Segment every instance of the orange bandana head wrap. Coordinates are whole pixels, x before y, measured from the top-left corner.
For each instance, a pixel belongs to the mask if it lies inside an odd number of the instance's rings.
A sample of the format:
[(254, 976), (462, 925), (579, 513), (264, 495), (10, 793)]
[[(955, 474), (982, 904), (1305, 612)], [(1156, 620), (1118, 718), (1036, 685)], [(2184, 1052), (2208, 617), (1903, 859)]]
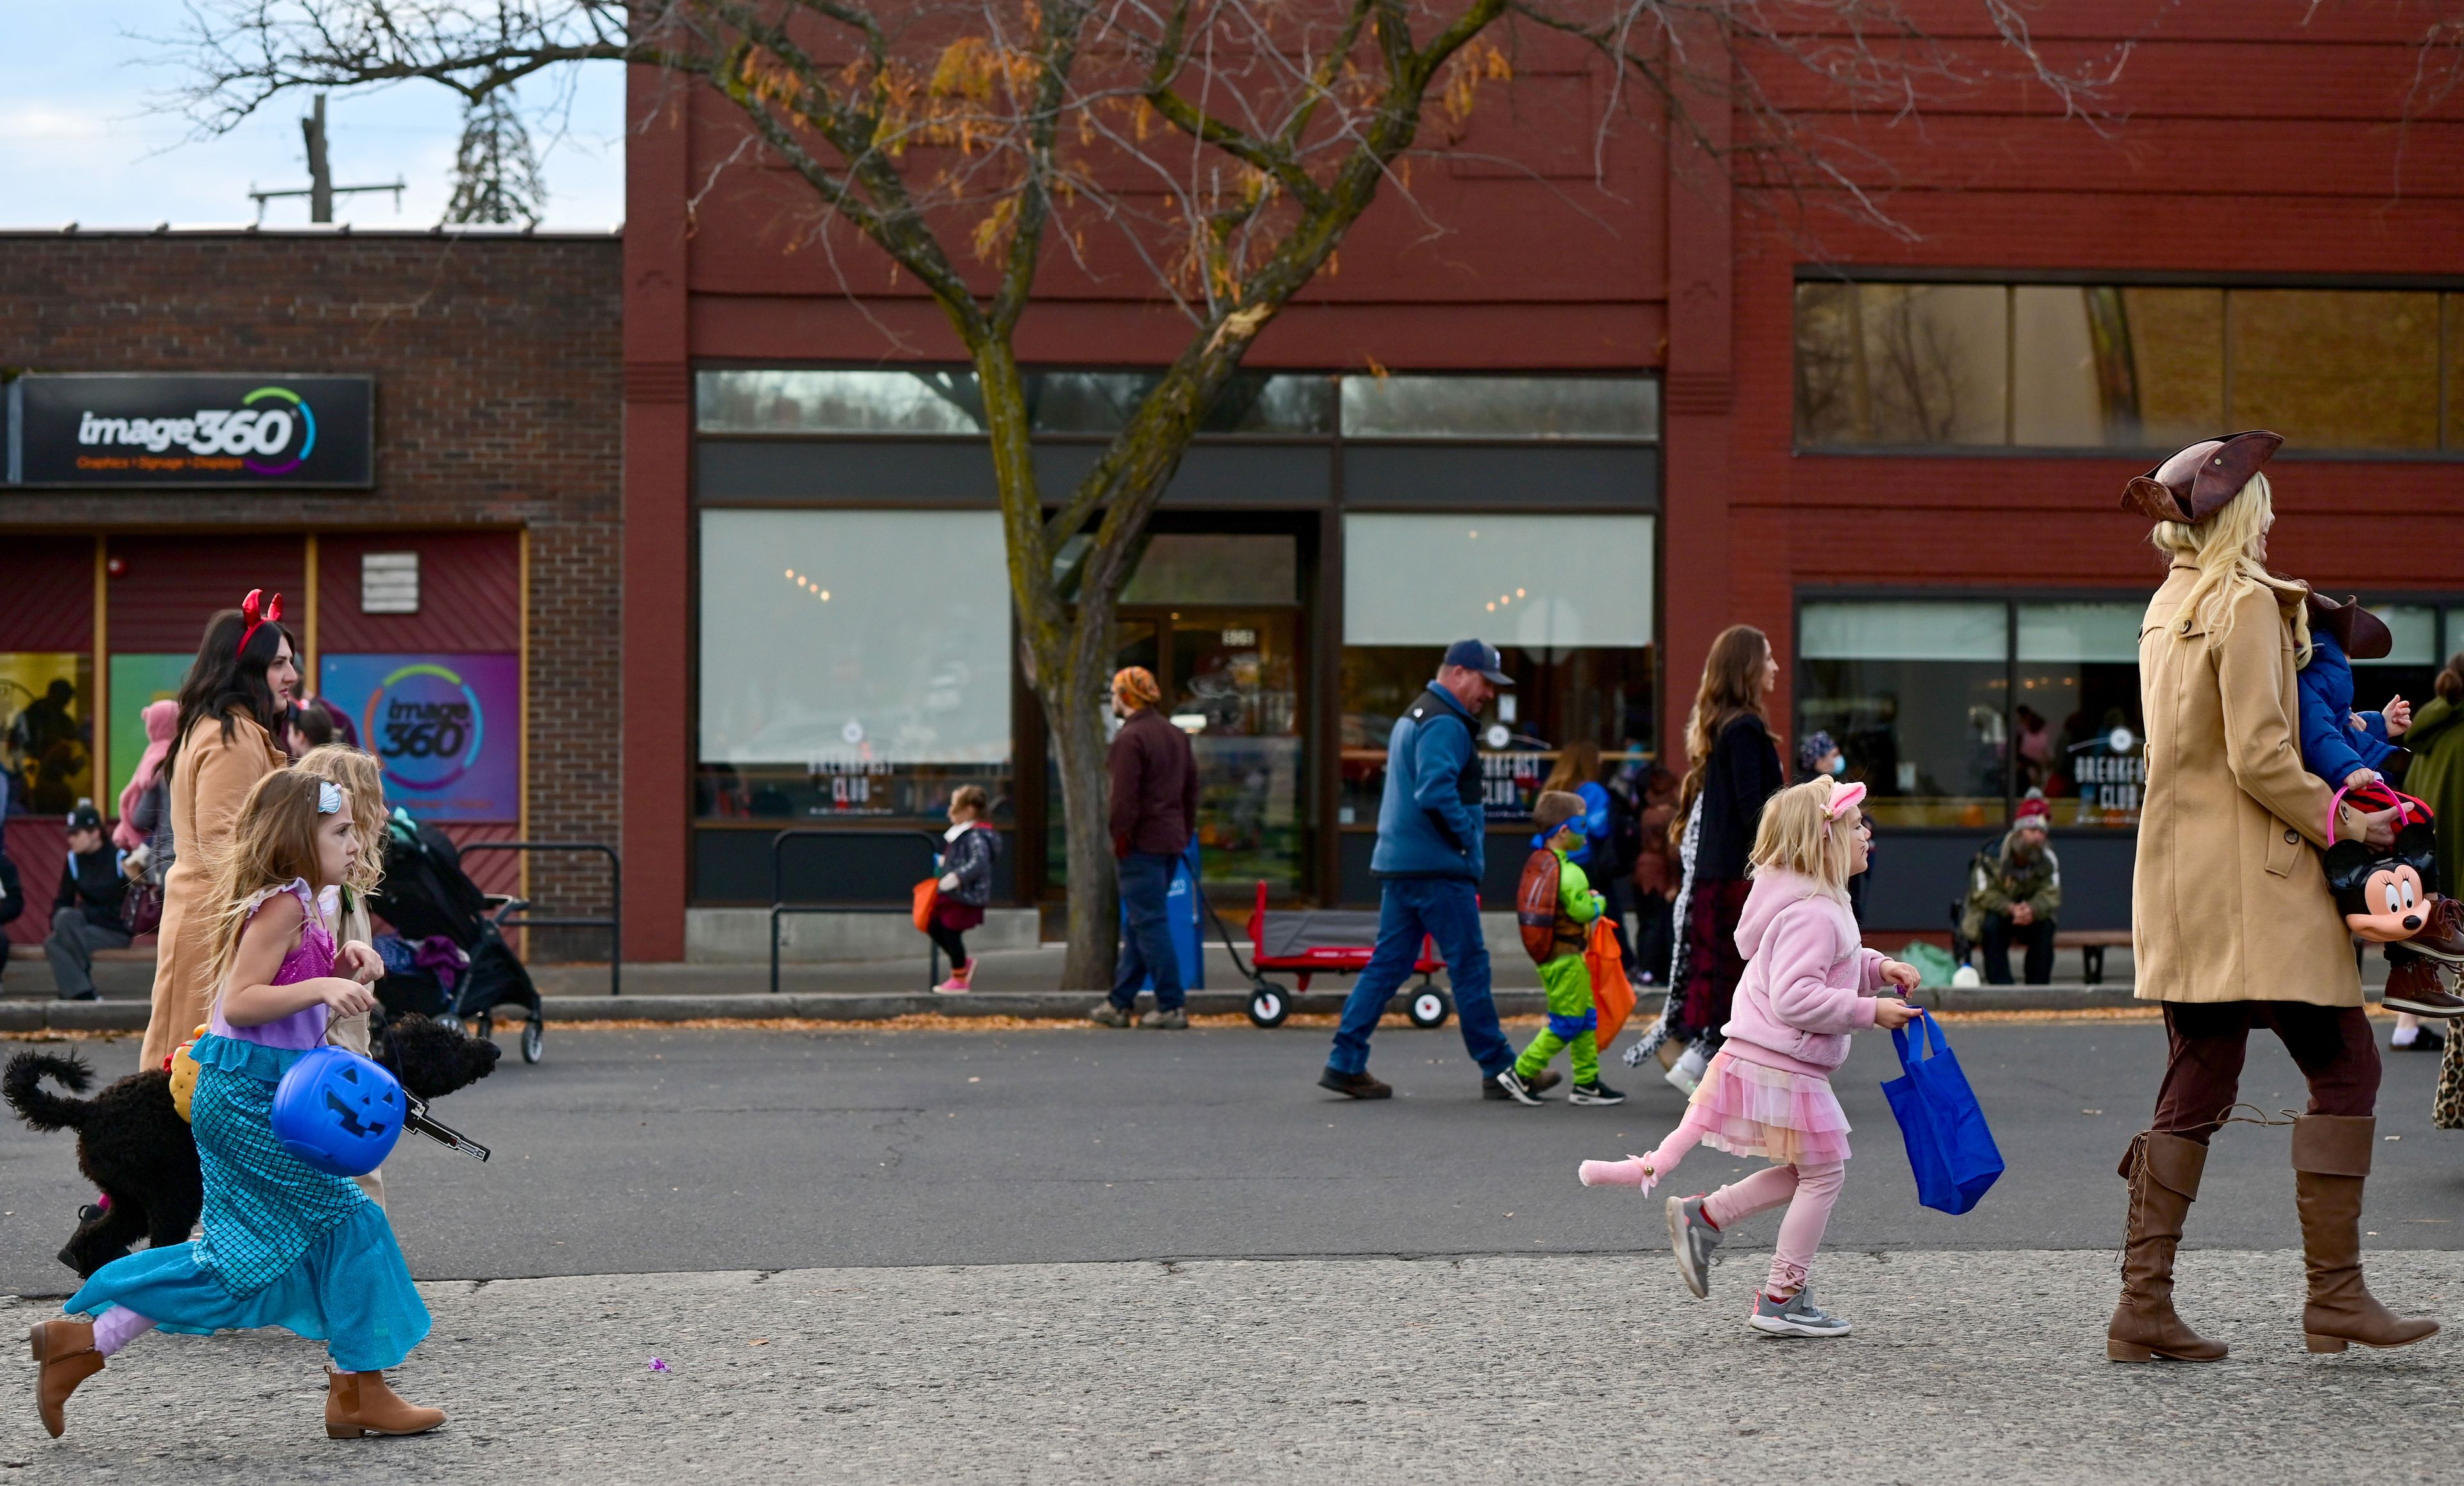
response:
[(1112, 678), (1111, 687), (1114, 695), (1133, 709), (1160, 705), (1160, 688), (1153, 674), (1145, 667), (1133, 666), (1122, 669)]

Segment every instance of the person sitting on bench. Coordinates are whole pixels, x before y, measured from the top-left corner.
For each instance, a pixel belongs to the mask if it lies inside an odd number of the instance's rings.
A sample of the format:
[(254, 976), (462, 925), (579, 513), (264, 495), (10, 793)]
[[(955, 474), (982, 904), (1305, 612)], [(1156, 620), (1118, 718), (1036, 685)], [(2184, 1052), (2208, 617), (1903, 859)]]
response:
[(1985, 976), (1990, 985), (2013, 984), (2009, 951), (2014, 940), (2025, 946), (2025, 983), (2039, 986), (2051, 980), (2061, 890), (2058, 859), (2048, 841), (2049, 810), (2040, 792), (2033, 790), (2020, 801), (2013, 823), (1998, 844), (1985, 846), (1971, 863), (1962, 932), (1969, 941), (1981, 944), (1985, 952)]

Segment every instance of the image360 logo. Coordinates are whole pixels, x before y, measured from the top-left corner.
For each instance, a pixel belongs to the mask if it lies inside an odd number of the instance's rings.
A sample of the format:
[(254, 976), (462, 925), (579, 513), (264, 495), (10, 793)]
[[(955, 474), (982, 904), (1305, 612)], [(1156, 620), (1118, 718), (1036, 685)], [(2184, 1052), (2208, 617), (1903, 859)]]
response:
[(78, 445), (141, 447), (160, 454), (176, 445), (198, 456), (239, 456), (248, 469), (259, 474), (277, 475), (298, 469), (312, 453), (317, 436), (316, 419), (309, 404), (292, 389), (269, 385), (245, 393), (237, 409), (201, 409), (185, 417), (125, 418), (81, 412), (77, 434)]
[(382, 760), (388, 781), (413, 791), (437, 791), (454, 783), (480, 759), (485, 733), (485, 712), (475, 689), (457, 673), (441, 665), (423, 663), (401, 667), (385, 676), (371, 694), (363, 714), (363, 733)]

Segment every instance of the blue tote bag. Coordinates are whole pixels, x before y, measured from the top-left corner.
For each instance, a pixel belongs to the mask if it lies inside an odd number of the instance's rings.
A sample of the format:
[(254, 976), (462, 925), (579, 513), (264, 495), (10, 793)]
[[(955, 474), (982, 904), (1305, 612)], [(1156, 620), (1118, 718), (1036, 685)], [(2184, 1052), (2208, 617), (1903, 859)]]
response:
[(1903, 1076), (1881, 1085), (1900, 1125), (1922, 1205), (1953, 1214), (1969, 1213), (2006, 1169), (1981, 1108), (1937, 1021), (1921, 1010), (1918, 1024), (1922, 1029), (1913, 1052), (1906, 1028), (1891, 1030)]

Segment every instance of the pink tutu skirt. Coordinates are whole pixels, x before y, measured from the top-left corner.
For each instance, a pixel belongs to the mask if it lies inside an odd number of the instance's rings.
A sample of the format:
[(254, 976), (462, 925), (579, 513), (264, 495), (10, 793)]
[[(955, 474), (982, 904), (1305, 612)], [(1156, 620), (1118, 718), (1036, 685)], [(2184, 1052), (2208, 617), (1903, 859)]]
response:
[(1703, 1127), (1702, 1143), (1739, 1156), (1766, 1158), (1781, 1165), (1816, 1166), (1845, 1161), (1852, 1154), (1846, 1136), (1852, 1127), (1826, 1079), (1777, 1069), (1732, 1057), (1726, 1049), (1713, 1059), (1689, 1101), (1687, 1121)]

